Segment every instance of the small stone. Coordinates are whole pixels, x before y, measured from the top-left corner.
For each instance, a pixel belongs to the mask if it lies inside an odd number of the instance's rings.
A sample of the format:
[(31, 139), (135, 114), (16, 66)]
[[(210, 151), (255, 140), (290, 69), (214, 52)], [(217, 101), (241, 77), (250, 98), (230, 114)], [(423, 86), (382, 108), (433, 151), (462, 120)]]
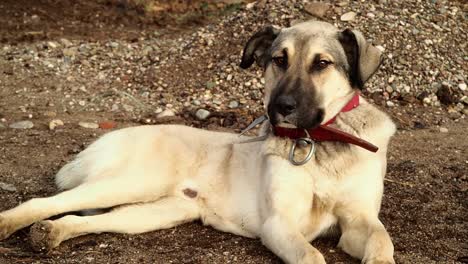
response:
[(228, 107), (232, 109), (236, 108), (240, 105), (239, 104), (237, 101), (233, 100), (234, 101), (230, 101)]
[(48, 47), (54, 49), (58, 47), (58, 44), (57, 43), (52, 41), (48, 41), (47, 44)]
[(340, 17), (341, 21), (353, 21), (355, 18), (357, 14), (355, 12), (351, 11), (352, 12), (348, 12), (344, 14)]
[(77, 49), (75, 48), (67, 48), (62, 51), (64, 56), (69, 57), (75, 57), (75, 56), (77, 53)]
[(17, 191), (17, 189), (14, 185), (2, 182), (0, 182), (0, 189), (1, 189), (5, 191), (13, 192)]
[(63, 126), (64, 124), (65, 123), (61, 120), (59, 119), (55, 119), (49, 122), (49, 128), (50, 130), (54, 130), (55, 128), (59, 126)]
[(52, 118), (57, 116), (57, 113), (52, 111), (46, 111), (42, 114), (47, 117), (52, 117)]
[(216, 83), (211, 81), (208, 81), (206, 84), (206, 88), (211, 89), (216, 86)]
[(158, 118), (170, 117), (175, 116), (174, 110), (173, 112), (171, 109), (167, 109), (163, 111), (157, 115), (157, 119)]
[(79, 124), (77, 124), (81, 127), (91, 129), (95, 129), (99, 128), (99, 125), (97, 123), (87, 122), (79, 122)]
[(324, 17), (330, 6), (326, 3), (318, 2), (313, 2), (308, 4), (307, 3), (304, 7), (304, 10), (311, 15), (314, 16), (321, 18)]
[(228, 81), (232, 80), (233, 76), (232, 74), (228, 74), (226, 80)]
[(192, 103), (193, 104), (197, 106), (201, 105), (201, 102), (198, 100), (193, 100)]
[(389, 101), (387, 101), (386, 104), (388, 107), (394, 107), (395, 105), (393, 102)]
[(465, 91), (467, 88), (467, 87), (466, 83), (460, 83), (458, 86), (458, 87), (461, 91)]
[(390, 84), (394, 82), (395, 78), (395, 75), (391, 75), (389, 79), (388, 80), (389, 85)]
[(103, 121), (98, 123), (99, 127), (99, 128), (104, 129), (112, 129), (116, 127), (117, 125), (117, 123), (112, 121)]
[(448, 129), (444, 127), (440, 127), (439, 131), (442, 133), (447, 133), (450, 131)]
[(12, 124), (11, 123), (9, 127), (15, 129), (30, 129), (34, 127), (34, 126), (33, 122), (29, 121), (21, 121), (17, 122)]
[(196, 114), (195, 114), (197, 118), (197, 119), (202, 120), (204, 120), (208, 118), (210, 114), (211, 113), (207, 110), (203, 109), (198, 109), (200, 110), (197, 110)]
[(60, 41), (60, 43), (66, 47), (72, 46), (73, 44), (72, 42), (67, 39), (63, 38), (62, 38), (58, 41)]
[(372, 19), (372, 18), (376, 17), (374, 16), (376, 15), (370, 12), (366, 14), (367, 17)]
[(145, 57), (146, 56), (150, 54), (153, 50), (154, 49), (150, 46), (145, 46), (147, 47), (143, 48), (142, 53)]

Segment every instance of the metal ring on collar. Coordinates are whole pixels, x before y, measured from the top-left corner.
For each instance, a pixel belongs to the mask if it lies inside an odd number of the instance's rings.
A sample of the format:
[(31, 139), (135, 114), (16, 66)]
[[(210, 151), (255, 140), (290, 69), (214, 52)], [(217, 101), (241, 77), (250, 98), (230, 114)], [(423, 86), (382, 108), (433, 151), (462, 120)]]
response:
[[(312, 157), (315, 152), (315, 142), (311, 139), (309, 134), (308, 134), (307, 130), (305, 130), (307, 137), (303, 138), (296, 139), (292, 145), (289, 154), (289, 159), (292, 164), (296, 166), (298, 166), (306, 164)], [(294, 155), (297, 144), (306, 145), (310, 145), (309, 151), (305, 158), (301, 161), (297, 161), (294, 159)]]

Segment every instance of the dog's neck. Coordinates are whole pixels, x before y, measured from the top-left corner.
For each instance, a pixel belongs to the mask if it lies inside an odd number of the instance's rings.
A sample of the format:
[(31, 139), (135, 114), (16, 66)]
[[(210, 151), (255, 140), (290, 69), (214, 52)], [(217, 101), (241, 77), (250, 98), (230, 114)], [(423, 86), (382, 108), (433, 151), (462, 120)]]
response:
[(329, 104), (326, 109), (323, 121), (322, 121), (321, 125), (333, 123), (334, 119), (353, 98), (356, 94), (357, 92), (354, 91), (342, 97), (335, 100)]

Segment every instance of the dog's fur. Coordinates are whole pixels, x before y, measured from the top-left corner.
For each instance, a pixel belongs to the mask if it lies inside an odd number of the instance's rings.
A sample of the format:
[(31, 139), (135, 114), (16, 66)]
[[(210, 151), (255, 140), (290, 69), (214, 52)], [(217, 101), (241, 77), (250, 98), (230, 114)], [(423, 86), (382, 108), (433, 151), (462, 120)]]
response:
[[(314, 158), (302, 166), (294, 166), (286, 159), (293, 140), (279, 138), (270, 134), (265, 141), (239, 144), (239, 135), (207, 131), (175, 125), (143, 126), (123, 129), (109, 133), (95, 142), (59, 171), (56, 177), (56, 184), (63, 192), (51, 197), (33, 199), (0, 214), (0, 239), (4, 239), (17, 230), (35, 223), (31, 229), (31, 242), (36, 249), (48, 250), (57, 246), (63, 241), (83, 234), (104, 232), (141, 233), (171, 227), (197, 219), (219, 230), (252, 238), (257, 237), (271, 250), (287, 263), (325, 263), (323, 255), (308, 243), (337, 224), (342, 232), (339, 245), (344, 251), (366, 263), (394, 263), (391, 239), (378, 217), (381, 202), (386, 164), (387, 145), (396, 128), (389, 117), (362, 99), (360, 106), (346, 113), (339, 113), (333, 125), (341, 130), (358, 136), (378, 146), (379, 150), (376, 154), (349, 144), (334, 142), (318, 142)], [(241, 67), (248, 68), (255, 60), (265, 71), (266, 88), (264, 103), (272, 124), (309, 128), (325, 122), (337, 114), (351, 97), (376, 70), (380, 63), (380, 51), (367, 43), (359, 32), (348, 30), (341, 32), (332, 25), (322, 22), (307, 22), (283, 29), (270, 27), (254, 35), (245, 47)], [(52, 216), (68, 212), (97, 208), (111, 208), (107, 213), (84, 216), (67, 215), (57, 220), (43, 220)], [(280, 110), (283, 97), (294, 104), (286, 113)], [(297, 155), (304, 155), (305, 150), (299, 149)]]

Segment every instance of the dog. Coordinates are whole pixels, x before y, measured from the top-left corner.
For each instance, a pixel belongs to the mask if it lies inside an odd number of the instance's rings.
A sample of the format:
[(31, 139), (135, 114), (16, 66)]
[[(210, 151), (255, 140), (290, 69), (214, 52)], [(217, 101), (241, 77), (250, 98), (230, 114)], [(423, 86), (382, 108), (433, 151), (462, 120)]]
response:
[[(139, 126), (110, 132), (93, 143), (57, 172), (55, 180), (61, 192), (52, 197), (32, 199), (12, 209), (0, 213), (0, 239), (5, 239), (18, 230), (33, 224), (29, 233), (33, 249), (46, 251), (58, 246), (61, 242), (84, 234), (108, 232), (134, 234), (169, 228), (198, 219), (218, 230), (251, 238), (260, 238), (262, 243), (286, 263), (325, 263), (324, 256), (309, 243), (335, 227), (342, 231), (338, 246), (350, 255), (368, 264), (394, 264), (394, 248), (390, 237), (378, 216), (382, 199), (388, 143), (395, 131), (395, 125), (389, 117), (360, 96), (359, 91), (381, 64), (381, 51), (367, 42), (361, 32), (348, 29), (342, 31), (325, 22), (307, 21), (287, 28), (267, 27), (253, 35), (248, 41), (244, 49), (240, 66), (245, 69), (256, 63), (264, 69), (265, 87), (264, 107), (269, 120), (263, 124), (264, 137), (260, 140), (229, 133), (209, 131), (176, 125)], [(108, 207), (108, 212), (83, 216), (66, 215), (56, 220), (44, 220), (67, 212)], [(351, 108), (345, 109), (353, 101)]]

